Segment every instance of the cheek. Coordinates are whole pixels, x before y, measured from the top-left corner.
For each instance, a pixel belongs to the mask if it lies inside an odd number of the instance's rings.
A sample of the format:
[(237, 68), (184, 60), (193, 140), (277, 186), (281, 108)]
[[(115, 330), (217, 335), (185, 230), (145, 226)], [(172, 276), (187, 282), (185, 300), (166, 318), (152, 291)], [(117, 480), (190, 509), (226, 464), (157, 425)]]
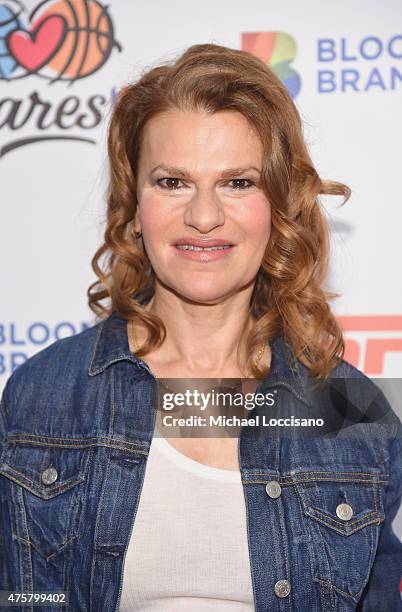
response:
[(238, 219), (245, 232), (245, 234), (254, 240), (264, 242), (264, 246), (269, 238), (271, 231), (271, 207), (266, 198), (260, 195), (247, 197), (247, 201), (241, 211), (241, 214)]
[(157, 194), (149, 192), (144, 192), (141, 196), (139, 207), (140, 210), (141, 224), (143, 235), (148, 241), (152, 241), (156, 237), (160, 236), (164, 226), (166, 226), (169, 216), (163, 213), (163, 208), (157, 195)]

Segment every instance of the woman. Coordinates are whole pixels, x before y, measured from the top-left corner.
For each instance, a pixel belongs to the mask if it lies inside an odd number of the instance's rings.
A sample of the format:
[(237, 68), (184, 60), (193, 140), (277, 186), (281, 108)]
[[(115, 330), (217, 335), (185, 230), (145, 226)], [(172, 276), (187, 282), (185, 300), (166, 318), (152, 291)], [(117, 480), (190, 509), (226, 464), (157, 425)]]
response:
[[(92, 259), (98, 279), (88, 290), (90, 307), (102, 317), (97, 325), (71, 338), (58, 341), (20, 366), (8, 381), (2, 397), (1, 515), (0, 586), (3, 590), (67, 592), (70, 610), (100, 611), (157, 610), (244, 610), (373, 611), (401, 609), (398, 586), (402, 568), (402, 544), (391, 528), (402, 496), (401, 423), (380, 391), (365, 375), (342, 359), (345, 341), (327, 301), (335, 295), (323, 290), (329, 251), (328, 231), (318, 194), (351, 195), (346, 185), (319, 179), (305, 145), (299, 115), (284, 86), (264, 63), (248, 53), (213, 44), (191, 46), (176, 62), (153, 68), (119, 92), (109, 129), (110, 180), (105, 241)], [(266, 403), (255, 405), (237, 433), (232, 427), (200, 428), (189, 438), (187, 426), (171, 429), (164, 408), (154, 409), (168, 391), (171, 399), (186, 386), (211, 393), (214, 383), (237, 390), (232, 380), (240, 378), (244, 390), (265, 391)], [(252, 417), (320, 415), (333, 435), (301, 435), (291, 428), (252, 426)], [(372, 436), (367, 415), (383, 415)]]

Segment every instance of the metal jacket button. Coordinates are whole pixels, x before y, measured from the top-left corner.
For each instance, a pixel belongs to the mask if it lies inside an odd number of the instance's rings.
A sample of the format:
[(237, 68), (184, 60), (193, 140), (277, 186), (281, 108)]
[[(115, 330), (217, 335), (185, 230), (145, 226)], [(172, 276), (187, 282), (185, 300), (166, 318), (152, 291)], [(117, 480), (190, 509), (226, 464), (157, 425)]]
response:
[(270, 498), (278, 498), (281, 494), (281, 488), (280, 484), (276, 481), (271, 481), (267, 483), (266, 488), (266, 492)]
[(276, 595), (281, 598), (288, 596), (291, 590), (291, 586), (289, 581), (287, 580), (280, 580), (275, 583), (274, 590)]
[(44, 484), (48, 485), (52, 484), (57, 480), (58, 474), (56, 469), (52, 467), (49, 467), (42, 472), (41, 479)]
[(342, 503), (337, 506), (336, 511), (337, 516), (342, 520), (346, 521), (350, 519), (353, 515), (353, 511), (352, 507), (348, 504), (344, 503)]

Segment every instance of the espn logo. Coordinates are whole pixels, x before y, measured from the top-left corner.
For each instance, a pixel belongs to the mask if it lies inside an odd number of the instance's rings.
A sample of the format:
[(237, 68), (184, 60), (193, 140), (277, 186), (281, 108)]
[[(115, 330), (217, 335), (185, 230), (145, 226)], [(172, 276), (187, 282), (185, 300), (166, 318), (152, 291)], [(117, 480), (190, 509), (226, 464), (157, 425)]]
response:
[(353, 315), (336, 317), (344, 333), (345, 343), (345, 350), (344, 359), (360, 369), (367, 375), (383, 375), (385, 356), (392, 352), (401, 352), (401, 366), (402, 364), (402, 315), (380, 315), (366, 316)]

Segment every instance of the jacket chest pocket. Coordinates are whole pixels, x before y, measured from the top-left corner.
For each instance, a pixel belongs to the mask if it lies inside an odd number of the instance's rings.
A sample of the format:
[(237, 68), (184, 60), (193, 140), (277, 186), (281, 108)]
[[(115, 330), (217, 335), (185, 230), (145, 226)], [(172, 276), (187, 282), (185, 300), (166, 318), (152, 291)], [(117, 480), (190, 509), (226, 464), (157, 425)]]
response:
[(302, 508), (307, 539), (307, 543), (314, 579), (332, 587), (358, 602), (362, 591), (368, 580), (376, 552), (381, 524), (385, 518), (381, 493), (381, 480), (371, 474), (354, 473), (333, 475), (332, 481), (327, 474), (321, 477), (317, 474), (304, 482), (297, 482), (295, 486)]
[(37, 445), (19, 442), (6, 446), (0, 466), (0, 476), (7, 478), (0, 485), (3, 490), (1, 502), (6, 505), (9, 527), (12, 532), (12, 539), (23, 540), (31, 545), (33, 549), (48, 559), (60, 551), (64, 550), (76, 537), (83, 504), (84, 487), (92, 454), (91, 450), (79, 448), (67, 448), (57, 445)]

